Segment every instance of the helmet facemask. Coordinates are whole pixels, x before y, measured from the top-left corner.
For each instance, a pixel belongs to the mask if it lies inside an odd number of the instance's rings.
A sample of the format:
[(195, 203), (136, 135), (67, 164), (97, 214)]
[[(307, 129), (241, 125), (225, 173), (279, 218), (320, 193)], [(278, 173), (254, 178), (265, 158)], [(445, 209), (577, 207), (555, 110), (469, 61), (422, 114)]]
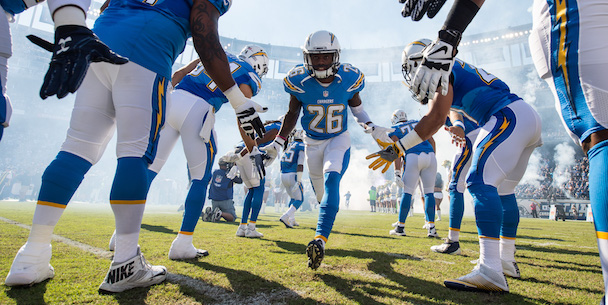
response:
[[(302, 47), (304, 60), (304, 66), (310, 75), (318, 79), (326, 79), (335, 75), (338, 71), (340, 64), (340, 45), (335, 35), (327, 31), (318, 31), (308, 36), (304, 47)], [(332, 58), (331, 64), (322, 66), (316, 65), (318, 66), (313, 65), (312, 54), (330, 54)]]
[(269, 61), (268, 56), (264, 49), (259, 46), (255, 45), (248, 45), (239, 53), (238, 58), (248, 63), (254, 70), (260, 79), (267, 74)]

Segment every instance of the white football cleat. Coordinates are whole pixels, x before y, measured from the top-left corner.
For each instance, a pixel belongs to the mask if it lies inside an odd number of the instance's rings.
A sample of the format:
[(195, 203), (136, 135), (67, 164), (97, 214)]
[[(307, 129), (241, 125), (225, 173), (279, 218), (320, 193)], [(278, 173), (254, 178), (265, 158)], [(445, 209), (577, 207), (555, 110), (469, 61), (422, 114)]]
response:
[(54, 268), (50, 265), (50, 261), (52, 254), (52, 248), (50, 244), (42, 249), (33, 249), (32, 247), (28, 247), (28, 242), (25, 245), (21, 247), (15, 257), (10, 270), (5, 281), (5, 285), (10, 286), (32, 285), (54, 277)]
[(296, 222), (295, 217), (293, 217), (289, 219), (292, 225), (292, 226), (296, 227), (294, 226), (299, 226), (299, 223)]
[(521, 278), (520, 271), (517, 265), (516, 261), (509, 261), (501, 260), (503, 271), (503, 273), (507, 276), (514, 278)]
[(509, 292), (508, 284), (503, 274), (492, 269), (482, 264), (478, 264), (471, 273), (468, 274), (457, 279), (443, 281), (446, 287), (458, 290), (471, 291), (502, 292)]
[(426, 223), (421, 227), (424, 229), (428, 229), (429, 227), (429, 223), (428, 222), (424, 222)]
[(285, 214), (284, 214), (280, 217), (279, 221), (283, 223), (287, 228), (293, 228), (293, 225), (290, 219), (289, 220), (289, 215)]
[(324, 257), (324, 247), (322, 241), (318, 239), (311, 241), (307, 246), (306, 251), (308, 258), (308, 267), (314, 270), (318, 269)]
[(399, 221), (398, 221), (394, 223), (392, 223), (392, 227), (397, 227), (399, 225)]
[(239, 237), (245, 237), (247, 229), (247, 225), (246, 224), (244, 225), (239, 225), (238, 230), (237, 228), (236, 236)]
[(427, 237), (435, 238), (439, 238), (439, 235), (437, 234), (435, 226), (430, 227), (429, 225)]
[(103, 282), (99, 287), (99, 291), (115, 293), (139, 287), (146, 287), (157, 284), (165, 280), (167, 275), (167, 269), (163, 266), (152, 266), (146, 261), (138, 246), (137, 254), (132, 258), (122, 263), (112, 263), (108, 272)]
[(431, 246), (431, 248), (430, 248), (433, 252), (445, 254), (457, 255), (461, 254), (461, 250), (458, 241), (452, 241), (447, 238), (446, 238), (444, 243), (440, 245)]
[(389, 235), (406, 236), (406, 234), (404, 230), (404, 227), (400, 226), (398, 226), (394, 229), (389, 231)]
[(245, 233), (245, 237), (252, 238), (260, 238), (264, 236), (263, 234), (257, 231), (256, 230), (255, 228), (251, 229), (252, 228), (247, 228), (246, 232)]
[(184, 241), (175, 239), (172, 243), (168, 256), (170, 260), (182, 260), (193, 259), (210, 255), (207, 250), (198, 249), (194, 247), (190, 241)]

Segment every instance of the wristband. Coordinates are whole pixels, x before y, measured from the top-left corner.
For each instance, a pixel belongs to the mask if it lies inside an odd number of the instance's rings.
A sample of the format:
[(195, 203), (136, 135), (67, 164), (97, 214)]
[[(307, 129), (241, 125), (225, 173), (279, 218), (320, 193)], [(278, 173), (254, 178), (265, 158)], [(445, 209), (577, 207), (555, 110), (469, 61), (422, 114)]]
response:
[[(479, 6), (471, 0), (455, 0), (449, 13), (442, 29), (447, 30), (456, 30), (459, 34), (464, 32), (467, 27), (473, 19), (479, 10)], [(451, 45), (455, 47), (459, 44), (458, 43), (454, 44)], [(451, 44), (448, 40), (443, 40), (445, 41)], [(461, 39), (458, 37), (458, 41)]]
[(303, 173), (304, 172), (297, 172), (297, 181), (300, 182), (302, 181)]
[(402, 174), (400, 169), (395, 169), (394, 171), (394, 175), (400, 177), (401, 177), (401, 173)]
[(58, 8), (54, 13), (53, 18), (55, 26), (55, 29), (60, 26), (67, 25), (77, 25), (86, 27), (86, 23), (85, 20), (86, 16), (80, 7), (78, 7), (69, 5)]
[(398, 141), (396, 143), (403, 153), (409, 149), (423, 142), (422, 138), (421, 138), (415, 130), (412, 130), (412, 131)]
[(278, 144), (282, 147), (284, 147), (284, 146), (286, 139), (279, 135), (278, 134), (276, 138), (275, 136), (274, 142), (276, 142)]
[(223, 92), (223, 93), (229, 101), (230, 105), (235, 109), (236, 109), (244, 104), (245, 104), (246, 98), (240, 89), (237, 84), (235, 84), (227, 90)]
[(457, 120), (455, 121), (454, 121), (452, 125), (455, 126), (462, 128), (464, 132), (465, 128), (464, 124), (461, 120)]

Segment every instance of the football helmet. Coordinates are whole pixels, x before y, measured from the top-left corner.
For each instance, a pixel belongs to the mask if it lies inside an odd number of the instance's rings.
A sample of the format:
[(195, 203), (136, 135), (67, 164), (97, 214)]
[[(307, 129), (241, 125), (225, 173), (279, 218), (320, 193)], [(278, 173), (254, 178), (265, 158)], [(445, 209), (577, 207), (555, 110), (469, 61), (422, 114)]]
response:
[(250, 64), (260, 78), (267, 74), (269, 61), (268, 56), (264, 49), (257, 45), (246, 45), (243, 49), (238, 56), (238, 58)]
[[(412, 87), (412, 81), (416, 73), (417, 69), (420, 64), (421, 56), (412, 56), (415, 55), (419, 55), (426, 47), (433, 42), (429, 39), (424, 38), (412, 42), (405, 47), (402, 53), (402, 72), (405, 80), (408, 86), (410, 86), (410, 91), (414, 92)], [(423, 104), (428, 103), (428, 99), (419, 100), (415, 94), (413, 98)]]
[[(337, 38), (333, 33), (323, 30), (310, 34), (307, 38), (304, 46), (302, 47), (304, 60), (304, 65), (308, 73), (312, 76), (318, 79), (324, 79), (335, 75), (338, 71), (340, 64), (340, 55), (341, 49)], [(313, 54), (332, 54), (333, 58), (332, 63), (328, 66), (322, 67), (316, 66), (318, 67), (313, 66), (311, 55)], [(324, 68), (321, 70), (318, 68)]]
[(391, 124), (394, 125), (399, 124), (397, 123), (408, 121), (406, 112), (400, 109), (394, 111), (391, 117)]

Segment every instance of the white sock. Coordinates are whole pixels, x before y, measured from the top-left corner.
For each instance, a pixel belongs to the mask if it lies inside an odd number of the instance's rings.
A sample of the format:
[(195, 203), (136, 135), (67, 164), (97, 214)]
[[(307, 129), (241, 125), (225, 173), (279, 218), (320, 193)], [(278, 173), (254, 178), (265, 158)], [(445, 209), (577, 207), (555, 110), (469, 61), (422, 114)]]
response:
[(33, 224), (38, 224), (43, 225), (50, 226), (54, 227), (55, 226), (65, 210), (65, 208), (62, 208), (38, 204), (37, 203), (33, 219)]
[(325, 247), (326, 242), (321, 238), (317, 238), (317, 240), (320, 240), (322, 244), (323, 250)]
[(192, 244), (193, 240), (193, 235), (182, 234), (178, 233), (176, 238), (175, 240), (180, 242), (181, 243), (187, 243)]
[(117, 263), (121, 263), (126, 261), (134, 257), (137, 253), (138, 242), (139, 232), (127, 234), (122, 234), (116, 233), (116, 242), (113, 262)]
[(116, 242), (114, 262), (121, 263), (134, 257), (137, 253), (139, 234), (145, 206), (145, 204), (111, 204), (111, 207), (114, 213), (116, 226)]
[(460, 231), (450, 229), (448, 233), (448, 239), (450, 239), (452, 241), (459, 241), (459, 235)]
[(256, 229), (256, 223), (252, 222), (249, 223), (247, 228), (252, 231)]
[(509, 261), (515, 261), (514, 255), (515, 251), (515, 239), (504, 238), (500, 238), (500, 256), (502, 260)]
[(479, 238), (480, 248), (480, 258), (479, 262), (485, 265), (498, 272), (502, 273), (502, 264), (500, 258), (500, 247), (499, 240), (488, 238)]
[(289, 218), (293, 218), (295, 214), (296, 210), (295, 206), (291, 205), (293, 206), (290, 206), (290, 207), (286, 213), (287, 214), (289, 215)]
[(45, 245), (49, 245), (51, 242), (54, 226), (50, 226), (38, 224), (33, 224), (27, 242), (36, 244)]

